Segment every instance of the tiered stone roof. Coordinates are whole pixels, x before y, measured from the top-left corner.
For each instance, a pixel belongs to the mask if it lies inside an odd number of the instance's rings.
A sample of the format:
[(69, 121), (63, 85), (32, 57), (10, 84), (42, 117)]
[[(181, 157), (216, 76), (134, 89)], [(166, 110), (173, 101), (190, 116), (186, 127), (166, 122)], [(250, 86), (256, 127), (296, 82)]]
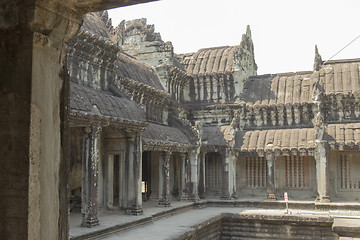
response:
[(149, 124), (143, 134), (143, 142), (145, 150), (164, 151), (180, 151), (180, 152), (184, 151), (192, 146), (185, 134), (180, 129), (163, 125), (153, 123), (149, 123)]
[(114, 38), (113, 29), (111, 21), (108, 16), (108, 12), (106, 11), (101, 11), (99, 12), (95, 12), (85, 15), (83, 23), (80, 30), (83, 31), (87, 31), (102, 37), (105, 38), (109, 39), (115, 43)]
[[(106, 77), (118, 91), (117, 97), (111, 95), (107, 89), (97, 91), (72, 83), (71, 88), (71, 110), (73, 115), (92, 116), (130, 121), (149, 122), (143, 136), (144, 149), (160, 151), (172, 150), (183, 151), (198, 144), (210, 151), (226, 148), (232, 148), (239, 153), (264, 155), (265, 151), (273, 151), (281, 154), (312, 155), (316, 144), (316, 132), (323, 127), (325, 133), (323, 139), (328, 142), (333, 149), (345, 149), (349, 147), (359, 147), (360, 139), (360, 125), (358, 121), (360, 114), (360, 59), (328, 61), (324, 63), (318, 53), (314, 71), (249, 76), (256, 74), (256, 66), (253, 56), (253, 46), (249, 27), (239, 46), (229, 46), (201, 49), (194, 53), (180, 54), (172, 58), (172, 44), (162, 42), (160, 35), (154, 32), (154, 25), (146, 25), (146, 20), (142, 19), (129, 22), (127, 26), (119, 26), (117, 38), (140, 35), (143, 39), (139, 42), (144, 48), (139, 57), (146, 57), (147, 43), (152, 42), (157, 43), (155, 53), (165, 52), (164, 59), (170, 58), (169, 63), (164, 62), (152, 67), (123, 52), (114, 42), (114, 30), (109, 25), (109, 20), (106, 14), (102, 12), (88, 15), (79, 36), (71, 41), (70, 53), (77, 57), (106, 68), (111, 74)], [(208, 111), (204, 118), (211, 118), (211, 111), (227, 115), (230, 119), (235, 115), (231, 124), (224, 117), (216, 123), (208, 122), (202, 128), (201, 133), (197, 136), (202, 141), (197, 143), (195, 134), (190, 130), (185, 131), (177, 119), (173, 119), (174, 125), (168, 126), (158, 121), (146, 119), (143, 110), (135, 102), (148, 106), (161, 108), (160, 112), (171, 105), (177, 107), (183, 104), (194, 112)], [(320, 127), (313, 125), (316, 114), (324, 116)], [(135, 51), (129, 39), (122, 44), (127, 47), (129, 52)], [(234, 81), (240, 71), (243, 79)], [(188, 87), (188, 96), (184, 96), (184, 87)], [(132, 100), (120, 97), (130, 95)], [(94, 21), (100, 17), (102, 21)]]
[(339, 150), (345, 150), (349, 148), (354, 148), (358, 149), (360, 146), (360, 123), (353, 123), (349, 124), (329, 124), (326, 129), (326, 132), (324, 136), (324, 139), (329, 142), (330, 146), (334, 149)]
[(295, 73), (272, 74), (248, 77), (244, 85), (244, 90), (241, 96), (241, 100), (248, 105), (266, 105), (289, 104), (312, 103), (312, 91), (314, 80), (312, 76), (313, 72), (297, 72)]
[(117, 68), (117, 72), (116, 72), (119, 77), (125, 79), (125, 78), (133, 80), (144, 84), (157, 89), (162, 90), (163, 90), (163, 88), (159, 80), (159, 79), (153, 69), (149, 66), (140, 62), (135, 59), (124, 53), (122, 53), (118, 55), (117, 64), (116, 63)]
[(231, 73), (234, 71), (234, 62), (233, 60), (235, 51), (237, 50), (238, 46), (225, 46), (221, 47), (201, 49), (195, 53), (177, 55), (177, 58), (180, 59), (181, 63), (184, 67), (186, 69), (186, 73), (190, 75), (203, 75)]
[(315, 76), (315, 77), (320, 79), (320, 84), (323, 88), (325, 94), (336, 94), (340, 93), (345, 94), (350, 92), (354, 93), (360, 91), (360, 79), (359, 75), (360, 67), (360, 59), (351, 59), (347, 60), (340, 60), (328, 61), (320, 70)]
[[(94, 90), (90, 88), (74, 83), (70, 83), (70, 109), (72, 117), (77, 119), (86, 121), (90, 119), (103, 121), (116, 122), (126, 124), (137, 124), (145, 121), (145, 112), (139, 105), (129, 99), (116, 97), (107, 92)], [(139, 124), (146, 126), (144, 124)]]
[(236, 150), (243, 153), (255, 153), (264, 156), (265, 151), (272, 151), (277, 152), (280, 154), (294, 154), (311, 155), (315, 147), (315, 132), (314, 128), (303, 128), (299, 129), (286, 129), (245, 131), (239, 132), (236, 137)]

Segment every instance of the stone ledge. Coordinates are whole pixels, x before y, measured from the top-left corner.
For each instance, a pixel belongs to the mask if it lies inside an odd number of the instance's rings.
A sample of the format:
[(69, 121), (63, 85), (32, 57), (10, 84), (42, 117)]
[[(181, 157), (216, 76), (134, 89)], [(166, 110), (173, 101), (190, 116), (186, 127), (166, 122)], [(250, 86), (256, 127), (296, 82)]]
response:
[(332, 230), (336, 233), (341, 237), (360, 237), (360, 218), (343, 218), (337, 217), (333, 219), (335, 220), (334, 221), (332, 226)]

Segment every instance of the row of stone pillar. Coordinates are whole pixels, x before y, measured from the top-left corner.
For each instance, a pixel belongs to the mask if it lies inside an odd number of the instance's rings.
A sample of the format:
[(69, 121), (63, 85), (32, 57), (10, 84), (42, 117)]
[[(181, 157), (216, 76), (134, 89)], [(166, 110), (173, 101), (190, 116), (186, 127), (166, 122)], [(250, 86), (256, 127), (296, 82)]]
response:
[[(83, 142), (82, 165), (82, 206), (81, 210), (82, 214), (82, 226), (91, 227), (99, 224), (98, 215), (98, 173), (99, 151), (99, 138), (101, 130), (101, 126), (90, 126), (83, 129)], [(126, 156), (127, 160), (125, 166), (126, 177), (127, 181), (126, 196), (126, 200), (124, 206), (124, 208), (129, 215), (138, 215), (142, 214), (142, 209), (141, 174), (142, 166), (141, 155), (142, 151), (141, 146), (141, 134), (133, 132), (128, 135), (126, 150)]]
[[(98, 182), (99, 138), (101, 127), (97, 126), (92, 126), (84, 129), (82, 169), (82, 226), (86, 226), (91, 227), (99, 224), (97, 209)], [(197, 200), (205, 197), (206, 190), (205, 175), (205, 166), (206, 152), (197, 153), (192, 151), (187, 154), (183, 153), (180, 154), (181, 163), (180, 176), (180, 199), (186, 199)], [(127, 145), (127, 155), (128, 163), (126, 169), (128, 180), (126, 212), (132, 215), (137, 215), (142, 214), (142, 194), (141, 189), (142, 179), (141, 172), (142, 168), (141, 147), (141, 134), (135, 133), (128, 138)], [(235, 155), (227, 151), (221, 154), (222, 164), (222, 176), (221, 199), (230, 199), (236, 190), (235, 175)], [(170, 205), (170, 162), (171, 152), (162, 152), (159, 164), (159, 195), (158, 206), (166, 207)], [(316, 150), (315, 153), (318, 188), (318, 201), (325, 201), (329, 200), (327, 186), (327, 152), (326, 147), (319, 145)], [(276, 194), (274, 172), (275, 153), (271, 151), (266, 151), (267, 171), (267, 197), (270, 201), (276, 199)], [(190, 166), (190, 176), (187, 176), (187, 160), (189, 160)]]
[[(82, 165), (82, 226), (91, 227), (99, 224), (98, 213), (98, 173), (99, 151), (99, 139), (101, 131), (101, 126), (91, 126), (83, 129), (83, 142)], [(138, 215), (142, 214), (142, 194), (141, 190), (142, 182), (142, 162), (141, 135), (138, 133), (131, 133), (127, 139), (126, 154), (127, 160), (123, 167), (125, 168), (125, 179), (127, 179), (127, 186), (125, 190), (124, 188), (126, 201), (122, 205), (128, 214), (133, 215)], [(198, 199), (197, 178), (197, 171), (198, 167), (197, 156), (195, 151), (188, 153), (180, 153), (181, 164), (180, 175), (180, 199), (184, 200), (187, 199), (193, 200)], [(162, 207), (166, 207), (170, 206), (170, 164), (171, 152), (167, 151), (161, 153), (161, 158), (159, 162), (159, 187), (158, 206)], [(187, 167), (190, 167), (191, 176), (188, 176)], [(187, 160), (191, 164), (188, 166)], [(110, 163), (109, 168), (113, 167)], [(204, 161), (202, 166), (204, 167)]]
[[(317, 197), (316, 201), (323, 202), (330, 202), (328, 191), (328, 149), (326, 143), (321, 143), (316, 146), (314, 155), (316, 163), (317, 191)], [(266, 158), (268, 171), (267, 180), (267, 199), (272, 200), (276, 200), (276, 193), (275, 195), (276, 190), (275, 186), (274, 169), (275, 153), (269, 150), (266, 154)]]
[[(180, 194), (179, 196), (180, 200), (198, 200), (199, 196), (198, 195), (198, 166), (197, 157), (195, 151), (192, 151), (188, 153), (179, 153), (180, 159)], [(161, 158), (159, 164), (159, 195), (158, 206), (162, 207), (166, 207), (170, 206), (170, 199), (169, 201), (170, 193), (170, 160), (172, 152), (167, 152), (161, 153)]]
[[(317, 201), (324, 202), (329, 202), (328, 187), (328, 163), (327, 159), (328, 149), (326, 144), (318, 144), (315, 150), (316, 171), (317, 179)], [(222, 168), (222, 176), (221, 199), (230, 199), (236, 191), (235, 167), (235, 156), (229, 152), (225, 152), (221, 154)], [(276, 200), (275, 174), (274, 172), (275, 160), (276, 156), (273, 151), (267, 151), (265, 155), (267, 163), (267, 181), (266, 185), (267, 191), (267, 200)], [(200, 155), (200, 160), (198, 174), (199, 178), (199, 182), (198, 191), (200, 198), (204, 198), (206, 193), (205, 174), (205, 166), (206, 152), (202, 152)]]

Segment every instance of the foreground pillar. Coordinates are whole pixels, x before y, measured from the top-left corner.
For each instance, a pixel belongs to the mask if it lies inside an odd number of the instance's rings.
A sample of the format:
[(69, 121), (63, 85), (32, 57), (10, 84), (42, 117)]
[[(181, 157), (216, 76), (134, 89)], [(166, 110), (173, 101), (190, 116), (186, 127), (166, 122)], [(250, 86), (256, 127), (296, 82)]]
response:
[(264, 154), (266, 154), (267, 170), (267, 199), (270, 200), (276, 200), (276, 196), (275, 191), (276, 191), (275, 186), (274, 166), (275, 162), (275, 156), (274, 152), (270, 151), (268, 151)]
[(130, 186), (129, 187), (128, 205), (126, 213), (130, 215), (139, 215), (143, 214), (142, 205), (142, 194), (141, 190), (142, 178), (142, 159), (141, 152), (142, 154), (141, 136), (139, 133), (135, 133), (128, 139), (129, 149), (129, 159), (128, 157), (129, 165), (129, 178), (131, 178), (129, 182)]
[(87, 227), (91, 227), (99, 225), (98, 214), (98, 206), (97, 202), (98, 192), (98, 171), (99, 151), (98, 147), (99, 139), (101, 128), (97, 126), (90, 127), (86, 127), (84, 130), (83, 149), (82, 172), (82, 221), (81, 226)]
[(326, 142), (316, 142), (315, 155), (316, 166), (317, 192), (317, 197), (316, 201), (322, 202), (326, 203), (331, 201), (330, 200), (328, 193), (328, 147)]
[(171, 153), (169, 152), (163, 152), (161, 156), (161, 159), (159, 163), (159, 197), (158, 206), (163, 207), (168, 207), (170, 206), (170, 202), (169, 198), (170, 190), (169, 191), (170, 185), (170, 177), (169, 173), (170, 165), (170, 159)]
[(0, 2), (0, 109), (1, 114), (0, 129), (0, 141), (3, 145), (0, 149), (0, 190), (1, 194), (0, 201), (0, 235), (2, 239), (68, 239), (68, 198), (67, 187), (69, 171), (67, 134), (68, 126), (66, 121), (68, 112), (68, 80), (64, 64), (66, 48), (65, 42), (75, 35), (80, 26), (82, 15), (69, 7), (70, 1), (38, 1), (34, 0), (18, 1), (9, 0)]

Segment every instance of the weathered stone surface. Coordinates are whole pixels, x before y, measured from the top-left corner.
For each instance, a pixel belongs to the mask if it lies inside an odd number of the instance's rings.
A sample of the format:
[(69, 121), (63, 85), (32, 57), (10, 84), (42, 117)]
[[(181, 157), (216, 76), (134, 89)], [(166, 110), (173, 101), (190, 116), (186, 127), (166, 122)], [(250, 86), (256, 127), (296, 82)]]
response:
[[(325, 202), (332, 198), (358, 201), (359, 181), (353, 176), (359, 168), (357, 161), (359, 146), (359, 59), (322, 62), (316, 50), (315, 71), (256, 76), (256, 66), (250, 28), (244, 34), (239, 46), (202, 49), (195, 53), (175, 55), (171, 42), (164, 42), (154, 28), (143, 19), (123, 23), (114, 30), (106, 11), (88, 15), (79, 35), (69, 42), (79, 30), (84, 12), (137, 3), (146, 1), (78, 0), (60, 1), (29, 0), (25, 3), (15, 0), (6, 0), (0, 4), (0, 45), (1, 105), (2, 118), (0, 135), (4, 143), (1, 148), (3, 166), (0, 180), (2, 215), (0, 235), (6, 238), (37, 239), (68, 239), (68, 215), (67, 180), (78, 178), (78, 166), (72, 165), (70, 177), (68, 163), (68, 109), (73, 110), (70, 116), (72, 128), (103, 126), (105, 135), (99, 137), (100, 149), (98, 168), (91, 177), (93, 183), (101, 188), (99, 196), (93, 191), (88, 206), (93, 206), (88, 223), (96, 223), (96, 206), (114, 206), (133, 214), (141, 214), (142, 143), (149, 153), (153, 179), (147, 179), (145, 184), (151, 185), (161, 204), (169, 205), (170, 193), (179, 196), (179, 189), (168, 189), (179, 184), (170, 184), (170, 171), (187, 191), (187, 199), (198, 200), (200, 187), (202, 197), (206, 196), (206, 184), (214, 179), (213, 193), (227, 198), (236, 197), (237, 188), (249, 188), (247, 198), (256, 192), (265, 193), (264, 184), (244, 185), (236, 174), (243, 165), (253, 181), (263, 182), (265, 176), (272, 185), (268, 195), (281, 194), (290, 187), (297, 197), (302, 193), (309, 196), (316, 190), (320, 201)], [(166, 161), (156, 165), (160, 158), (157, 151), (175, 151), (174, 155), (187, 152), (180, 168), (176, 157), (165, 157)], [(274, 154), (274, 165), (266, 161), (267, 176), (259, 159), (267, 150)], [(307, 157), (314, 155), (316, 164), (316, 177), (306, 163), (295, 156)], [(119, 195), (103, 194), (108, 183)], [(307, 188), (302, 184), (283, 185), (285, 181), (300, 182), (308, 178)], [(245, 156), (253, 156), (245, 161), (249, 164), (235, 164)], [(67, 103), (70, 88), (72, 106)], [(112, 204), (107, 205), (107, 197), (112, 197)], [(122, 169), (113, 173), (113, 180), (109, 176), (116, 168)], [(283, 160), (280, 155), (291, 157)], [(142, 107), (146, 115), (140, 114)], [(79, 158), (76, 153), (69, 156)], [(73, 87), (69, 87), (69, 78)]]
[[(65, 42), (72, 38), (78, 31), (86, 8), (78, 5), (78, 1), (70, 1), (53, 0), (49, 1), (37, 0), (22, 1), (14, 0), (1, 1), (0, 8), (0, 73), (2, 80), (0, 84), (1, 90), (1, 109), (5, 111), (1, 123), (1, 142), (9, 143), (1, 149), (1, 163), (8, 167), (2, 168), (0, 184), (1, 194), (2, 213), (0, 233), (1, 237), (7, 239), (68, 239), (68, 209), (67, 186), (68, 176), (66, 132), (68, 119), (66, 113), (68, 105), (66, 92), (69, 90), (63, 69), (66, 54)], [(109, 6), (129, 5), (141, 1), (87, 1), (87, 10), (96, 9), (100, 10)]]
[(341, 237), (360, 237), (360, 220), (357, 218), (335, 218), (332, 226), (332, 230), (336, 233)]

